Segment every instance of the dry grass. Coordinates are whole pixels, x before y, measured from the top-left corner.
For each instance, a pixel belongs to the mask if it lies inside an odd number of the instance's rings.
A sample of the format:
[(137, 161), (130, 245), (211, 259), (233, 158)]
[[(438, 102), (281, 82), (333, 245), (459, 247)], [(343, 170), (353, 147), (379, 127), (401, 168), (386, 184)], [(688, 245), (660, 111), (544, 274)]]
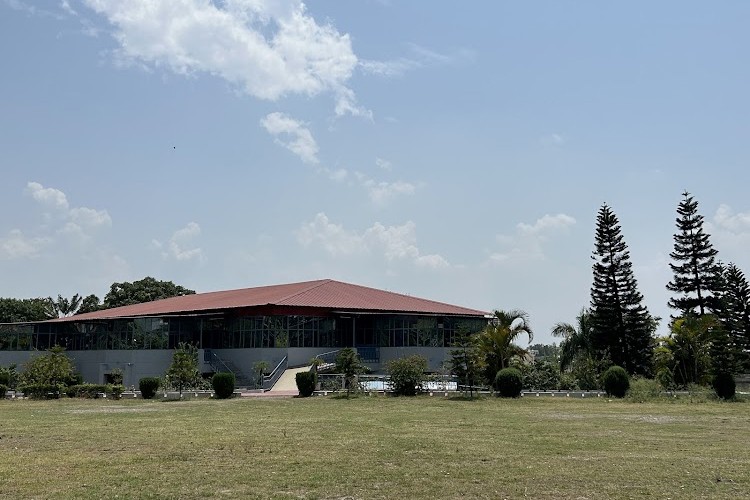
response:
[(311, 499), (430, 498), (734, 498), (750, 496), (750, 403), (662, 402), (636, 404), (621, 401), (530, 398), (515, 400), (490, 399), (475, 401), (418, 398), (361, 397), (353, 400), (321, 398), (277, 400), (244, 399), (240, 400), (171, 402), (79, 400), (41, 401), (0, 401), (0, 498), (294, 498)]

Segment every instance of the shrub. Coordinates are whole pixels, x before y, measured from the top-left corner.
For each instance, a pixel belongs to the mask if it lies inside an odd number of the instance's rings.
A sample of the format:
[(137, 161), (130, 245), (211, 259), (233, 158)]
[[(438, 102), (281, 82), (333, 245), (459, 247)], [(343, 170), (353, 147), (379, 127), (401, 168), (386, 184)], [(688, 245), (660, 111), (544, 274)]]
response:
[(736, 384), (733, 375), (729, 373), (723, 372), (716, 375), (713, 379), (712, 386), (718, 397), (725, 400), (729, 400), (734, 398), (736, 390)]
[(144, 377), (139, 380), (139, 389), (144, 400), (145, 399), (151, 399), (155, 396), (158, 389), (160, 385), (160, 379), (157, 377)]
[(123, 392), (124, 392), (125, 388), (123, 384), (112, 384), (109, 388), (111, 394), (114, 399), (120, 399)]
[(627, 393), (628, 399), (635, 402), (644, 402), (649, 401), (663, 397), (662, 392), (663, 389), (661, 383), (657, 380), (639, 377), (634, 377), (630, 384), (630, 387)]
[(227, 399), (233, 395), (235, 386), (235, 374), (228, 372), (221, 372), (219, 373), (215, 373), (212, 378), (212, 386), (216, 396), (219, 399)]
[(11, 382), (11, 377), (9, 372), (3, 370), (1, 371), (0, 372), (0, 385), (9, 386), (10, 386)]
[(66, 386), (62, 384), (46, 384), (33, 383), (29, 384), (24, 384), (18, 387), (19, 390), (24, 393), (25, 396), (34, 399), (57, 399), (65, 390)]
[(307, 371), (303, 372), (296, 373), (296, 383), (299, 393), (301, 397), (308, 397), (312, 395), (315, 389), (317, 381), (317, 373), (313, 371)]
[(494, 383), (494, 387), (502, 397), (519, 397), (523, 386), (522, 372), (515, 368), (504, 368), (497, 372)]
[(5, 398), (8, 389), (7, 385), (1, 384), (0, 385), (0, 399)]
[(615, 365), (607, 369), (602, 376), (602, 382), (604, 389), (608, 395), (619, 398), (624, 397), (630, 386), (630, 381), (629, 376), (623, 368)]
[(386, 370), (390, 377), (390, 384), (392, 392), (396, 395), (413, 396), (422, 391), (423, 385), (424, 374), (427, 368), (427, 359), (419, 354), (392, 360), (387, 363)]
[(95, 399), (99, 397), (99, 394), (106, 394), (111, 391), (111, 386), (103, 384), (94, 384), (86, 383), (84, 384), (79, 384), (70, 386), (65, 389), (67, 396), (72, 398), (74, 397)]

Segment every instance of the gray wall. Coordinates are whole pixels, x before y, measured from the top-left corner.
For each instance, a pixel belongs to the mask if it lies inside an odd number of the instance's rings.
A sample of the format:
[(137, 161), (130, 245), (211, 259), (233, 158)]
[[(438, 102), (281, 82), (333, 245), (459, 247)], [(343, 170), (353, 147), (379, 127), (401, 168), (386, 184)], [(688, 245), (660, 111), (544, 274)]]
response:
[(441, 371), (443, 360), (449, 360), (452, 348), (438, 347), (380, 347), (380, 371), (385, 370), (385, 364), (390, 360), (415, 355), (420, 355), (427, 358), (429, 371)]

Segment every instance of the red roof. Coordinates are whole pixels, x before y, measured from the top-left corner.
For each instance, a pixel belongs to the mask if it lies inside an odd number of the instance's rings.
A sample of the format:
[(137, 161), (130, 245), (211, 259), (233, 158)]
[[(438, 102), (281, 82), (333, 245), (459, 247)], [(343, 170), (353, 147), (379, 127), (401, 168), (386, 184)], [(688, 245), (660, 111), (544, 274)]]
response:
[(138, 304), (120, 307), (51, 320), (55, 322), (97, 320), (130, 317), (170, 315), (262, 306), (282, 306), (316, 308), (339, 311), (388, 312), (466, 316), (485, 316), (486, 312), (357, 285), (327, 279), (314, 281), (187, 295)]

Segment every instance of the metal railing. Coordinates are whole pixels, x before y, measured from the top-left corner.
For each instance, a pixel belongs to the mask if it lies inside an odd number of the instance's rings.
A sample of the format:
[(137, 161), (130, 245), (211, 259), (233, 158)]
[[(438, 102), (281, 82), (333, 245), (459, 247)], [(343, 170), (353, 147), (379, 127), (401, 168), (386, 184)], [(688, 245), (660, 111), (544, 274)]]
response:
[(288, 366), (288, 357), (284, 355), (284, 357), (277, 365), (272, 372), (268, 375), (264, 375), (263, 380), (263, 391), (270, 390), (275, 384), (287, 368)]
[(212, 351), (209, 348), (204, 351), (204, 362), (209, 364), (215, 373), (224, 372), (231, 373), (235, 375), (234, 371), (229, 368), (225, 362)]

